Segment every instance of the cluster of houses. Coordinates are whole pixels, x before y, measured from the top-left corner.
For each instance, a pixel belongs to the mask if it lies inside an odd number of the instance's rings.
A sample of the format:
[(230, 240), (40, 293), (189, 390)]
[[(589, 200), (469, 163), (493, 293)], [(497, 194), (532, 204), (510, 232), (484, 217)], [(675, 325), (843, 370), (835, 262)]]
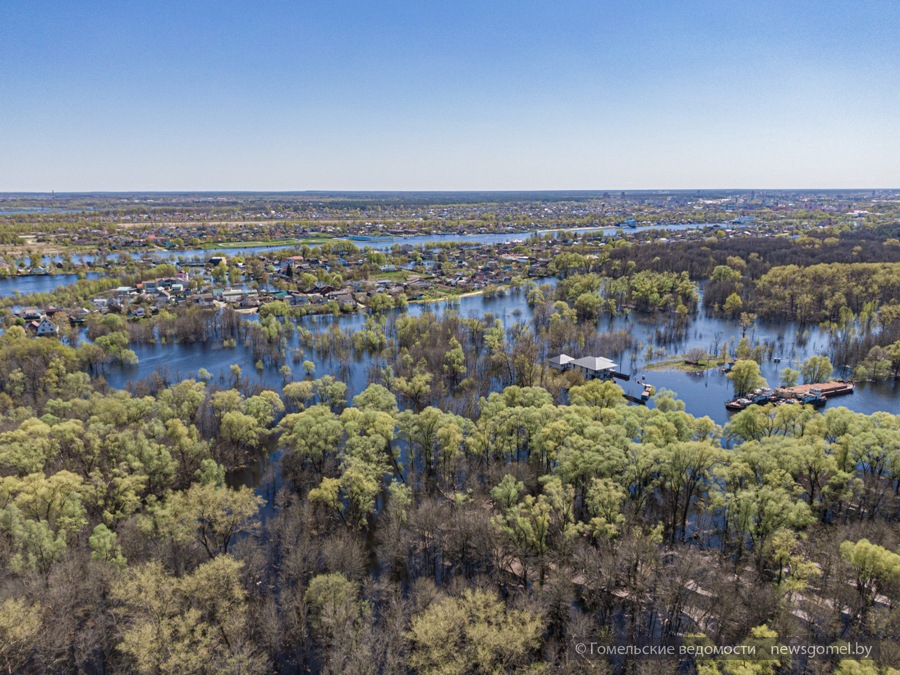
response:
[[(230, 306), (240, 309), (253, 309), (272, 301), (282, 301), (294, 306), (322, 306), (334, 303), (343, 308), (354, 308), (367, 305), (367, 299), (377, 294), (385, 294), (395, 299), (402, 295), (410, 299), (420, 298), (431, 290), (470, 291), (511, 282), (513, 274), (530, 274), (532, 270), (545, 268), (551, 257), (540, 259), (514, 252), (515, 244), (502, 244), (492, 247), (460, 247), (419, 250), (416, 264), (404, 265), (404, 274), (388, 274), (402, 271), (396, 265), (382, 264), (379, 271), (388, 278), (348, 281), (338, 287), (321, 281), (303, 290), (281, 290), (220, 286), (213, 285), (209, 271), (228, 261), (225, 256), (217, 255), (198, 263), (181, 263), (175, 276), (142, 281), (132, 286), (122, 286), (92, 298), (90, 308), (65, 309), (71, 323), (83, 323), (84, 317), (93, 312), (105, 313), (112, 311), (137, 319), (157, 313), (163, 306), (198, 305), (203, 307)], [(261, 259), (264, 264), (272, 265), (280, 278), (296, 281), (306, 272), (315, 276), (321, 270), (331, 271), (332, 265), (349, 270), (367, 263), (364, 252), (329, 260), (293, 256), (280, 260)], [(49, 319), (57, 308), (47, 308), (46, 312), (34, 307), (20, 309), (16, 314), (24, 320), (29, 334), (44, 336), (58, 334), (58, 327)], [(204, 267), (203, 275), (189, 271), (196, 267)], [(196, 287), (198, 275), (204, 280), (200, 289)], [(412, 273), (413, 266), (426, 271), (422, 273)]]
[[(240, 309), (253, 309), (274, 301), (282, 301), (294, 306), (325, 306), (334, 303), (345, 309), (365, 307), (372, 295), (385, 294), (395, 299), (402, 295), (411, 300), (419, 299), (434, 291), (448, 293), (470, 292), (510, 283), (514, 277), (539, 278), (550, 276), (553, 257), (565, 249), (565, 243), (554, 240), (543, 239), (530, 242), (527, 252), (522, 250), (522, 242), (512, 241), (488, 245), (468, 244), (419, 248), (407, 244), (393, 249), (394, 260), (384, 262), (373, 276), (371, 259), (365, 249), (324, 257), (291, 256), (281, 259), (259, 256), (259, 260), (270, 272), (256, 280), (262, 288), (232, 287), (216, 284), (212, 270), (229, 262), (224, 254), (193, 262), (178, 261), (179, 272), (171, 277), (143, 281), (132, 286), (123, 286), (93, 298), (90, 308), (65, 309), (71, 323), (81, 323), (88, 313), (114, 311), (133, 318), (143, 318), (166, 306), (197, 305), (205, 307), (230, 306)], [(346, 278), (366, 276), (353, 271), (367, 265), (368, 280), (349, 280), (337, 286), (319, 281), (303, 289), (277, 290), (266, 288), (269, 273), (294, 285), (306, 274), (318, 278), (321, 271), (336, 271)], [(561, 354), (550, 365), (561, 370), (577, 368), (587, 377), (605, 377), (616, 367), (610, 360), (597, 357), (572, 358)], [(57, 327), (51, 319), (53, 307), (44, 312), (33, 308), (23, 308), (31, 310), (21, 317), (31, 335), (57, 335)], [(674, 232), (672, 238), (687, 237), (685, 232)], [(235, 266), (246, 271), (246, 265), (240, 263)], [(203, 268), (202, 274), (196, 273), (195, 268)]]
[(22, 308), (15, 314), (25, 322), (24, 328), (28, 334), (36, 337), (55, 336), (59, 334), (59, 327), (51, 320), (51, 316), (60, 310), (56, 308), (50, 308), (45, 312), (36, 307), (31, 306)]
[(49, 275), (51, 271), (50, 267), (45, 265), (38, 265), (14, 267), (8, 263), (0, 261), (0, 273), (3, 277), (16, 276), (42, 276)]
[[(403, 292), (410, 298), (417, 298), (430, 289), (450, 291), (471, 291), (483, 289), (489, 286), (509, 283), (515, 275), (548, 276), (552, 251), (546, 251), (546, 256), (523, 255), (514, 251), (520, 244), (511, 242), (489, 246), (457, 246), (449, 248), (439, 247), (416, 250), (413, 245), (400, 245), (400, 255), (417, 253), (417, 260), (399, 267), (393, 264), (384, 264), (379, 267), (378, 276), (404, 271), (419, 273), (405, 275), (405, 279), (395, 278), (379, 279), (373, 282), (355, 282), (347, 286), (354, 293), (365, 292), (365, 288), (372, 290), (367, 284), (375, 283), (378, 290), (395, 296)], [(295, 280), (305, 273), (315, 274), (321, 270), (331, 271), (334, 263), (344, 270), (351, 271), (368, 264), (364, 252), (357, 254), (345, 254), (332, 261), (294, 256), (272, 262), (281, 276)]]

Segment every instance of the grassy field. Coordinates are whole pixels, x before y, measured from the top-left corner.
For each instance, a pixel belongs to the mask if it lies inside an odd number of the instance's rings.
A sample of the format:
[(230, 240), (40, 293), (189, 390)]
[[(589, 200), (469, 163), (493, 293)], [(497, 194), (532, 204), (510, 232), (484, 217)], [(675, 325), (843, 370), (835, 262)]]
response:
[(679, 370), (685, 372), (699, 373), (715, 367), (720, 363), (715, 359), (711, 358), (706, 360), (700, 361), (698, 365), (686, 363), (683, 356), (678, 356), (662, 361), (651, 363), (644, 366), (648, 370)]
[(462, 298), (478, 296), (484, 294), (484, 289), (481, 290), (469, 291), (461, 293), (446, 292), (438, 296), (421, 298), (417, 299), (412, 299), (408, 301), (411, 304), (417, 303), (418, 304), (437, 303), (452, 300), (458, 300)]
[(395, 270), (397, 271), (381, 272), (369, 276), (370, 280), (376, 280), (374, 281), (382, 280), (405, 281), (412, 273), (407, 270)]

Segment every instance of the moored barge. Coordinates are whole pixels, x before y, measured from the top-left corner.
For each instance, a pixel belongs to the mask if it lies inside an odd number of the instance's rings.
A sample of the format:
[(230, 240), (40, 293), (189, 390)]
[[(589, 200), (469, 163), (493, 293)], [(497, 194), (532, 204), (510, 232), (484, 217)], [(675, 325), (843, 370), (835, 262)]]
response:
[(817, 394), (827, 399), (834, 397), (853, 393), (855, 386), (854, 382), (849, 381), (837, 380), (824, 383), (818, 383), (798, 385), (791, 387), (783, 387), (776, 390), (776, 394), (785, 398), (802, 398), (808, 396)]
[(830, 381), (832, 382), (799, 385), (791, 387), (783, 387), (776, 389), (774, 393), (767, 390), (756, 390), (751, 394), (725, 402), (726, 409), (733, 411), (743, 410), (751, 405), (762, 405), (768, 403), (782, 404), (799, 403), (821, 408), (826, 404), (826, 399), (852, 393), (855, 386), (853, 382), (845, 381)]

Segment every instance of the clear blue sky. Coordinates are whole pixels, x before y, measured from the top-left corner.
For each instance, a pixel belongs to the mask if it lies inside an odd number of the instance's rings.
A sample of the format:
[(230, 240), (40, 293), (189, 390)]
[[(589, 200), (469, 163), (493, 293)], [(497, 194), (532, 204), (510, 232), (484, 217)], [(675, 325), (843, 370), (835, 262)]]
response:
[(0, 6), (0, 191), (175, 190), (554, 189), (900, 187), (900, 3), (896, 0), (614, 0), (573, 1), (485, 0), (250, 1), (4, 0)]

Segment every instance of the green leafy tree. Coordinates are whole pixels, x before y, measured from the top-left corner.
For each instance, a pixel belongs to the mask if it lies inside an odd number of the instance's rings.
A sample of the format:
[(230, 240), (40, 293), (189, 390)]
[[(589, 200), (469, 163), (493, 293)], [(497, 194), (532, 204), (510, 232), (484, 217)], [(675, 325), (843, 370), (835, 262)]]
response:
[(900, 588), (900, 555), (871, 542), (865, 538), (855, 542), (845, 541), (840, 544), (840, 556), (850, 564), (856, 574), (855, 585), (862, 602), (861, 617), (874, 605), (876, 594), (881, 593), (894, 597)]
[(241, 448), (254, 449), (258, 447), (262, 430), (256, 418), (235, 410), (225, 413), (222, 417), (219, 429), (219, 437), (224, 443)]
[(756, 361), (745, 359), (736, 362), (728, 374), (728, 378), (733, 382), (736, 394), (739, 396), (746, 394), (754, 389), (767, 386), (766, 380), (761, 375), (759, 365)]
[(812, 356), (805, 360), (801, 366), (801, 372), (806, 383), (815, 383), (824, 382), (829, 379), (834, 369), (830, 359), (826, 356)]
[(349, 653), (348, 646), (359, 643), (361, 638), (371, 621), (371, 609), (367, 603), (360, 600), (358, 584), (348, 579), (341, 572), (316, 575), (310, 582), (305, 594), (305, 600), (309, 609), (310, 621), (314, 633), (324, 647), (326, 665), (330, 672), (349, 672), (354, 670), (348, 663)]
[(321, 472), (326, 458), (336, 452), (343, 436), (343, 426), (339, 418), (327, 406), (319, 404), (311, 407), (299, 413), (291, 414), (282, 419), (279, 425), (283, 432), (281, 438), (282, 443), (294, 453), (302, 463), (308, 463), (316, 470)]
[(401, 377), (396, 377), (393, 382), (394, 389), (408, 398), (416, 411), (421, 411), (424, 407), (431, 393), (431, 385), (432, 377), (431, 373), (425, 372), (417, 372), (411, 378)]
[(780, 371), (780, 385), (783, 387), (792, 387), (798, 384), (801, 373), (798, 371), (791, 368), (785, 368)]
[(585, 292), (578, 296), (575, 301), (574, 307), (578, 314), (579, 319), (588, 321), (592, 321), (599, 318), (603, 302), (598, 293)]
[(252, 532), (258, 529), (257, 513), (264, 502), (252, 489), (242, 486), (237, 489), (207, 483), (193, 485), (186, 491), (173, 493), (167, 501), (164, 508), (157, 512), (155, 520), (162, 533), (171, 536), (180, 541), (197, 541), (211, 558), (227, 553), (235, 537), (241, 532)]
[(6, 599), (0, 605), (0, 662), (5, 672), (12, 673), (21, 672), (29, 660), (34, 650), (43, 626), (42, 619), (43, 611), (41, 605), (28, 603), (24, 598)]
[(723, 312), (726, 316), (734, 318), (739, 316), (743, 308), (743, 302), (741, 296), (736, 292), (730, 294), (726, 299), (722, 309)]
[(672, 544), (678, 539), (685, 541), (688, 518), (693, 503), (704, 498), (713, 474), (713, 469), (725, 459), (722, 451), (711, 442), (678, 442), (668, 444), (659, 449), (655, 457), (658, 464), (658, 490), (668, 512), (667, 528)]
[(316, 389), (319, 399), (322, 403), (327, 405), (333, 410), (338, 410), (345, 405), (346, 399), (347, 386), (344, 382), (337, 381), (331, 375), (327, 375), (315, 381)]
[(128, 660), (132, 668), (138, 673), (206, 673), (229, 672), (262, 673), (269, 671), (268, 663), (259, 654), (250, 637), (247, 593), (241, 582), (241, 563), (224, 554), (206, 562), (191, 573), (180, 578), (169, 576), (158, 561), (127, 570), (125, 574), (112, 588), (111, 596), (116, 605), (116, 612), (121, 618), (121, 638), (118, 649)]
[(619, 483), (608, 478), (594, 478), (589, 485), (586, 495), (587, 522), (581, 528), (598, 541), (612, 540), (618, 536), (625, 521), (625, 517), (622, 511), (627, 495), (626, 489)]
[(258, 426), (262, 428), (269, 427), (277, 417), (284, 412), (284, 405), (281, 399), (275, 391), (265, 390), (256, 395), (249, 398), (244, 401), (243, 408), (243, 412), (253, 418)]
[(14, 470), (21, 476), (36, 473), (43, 470), (44, 466), (56, 452), (57, 448), (51, 436), (51, 427), (36, 418), (29, 418), (22, 422), (16, 430), (0, 434), (0, 465)]
[(118, 543), (116, 533), (111, 530), (101, 523), (95, 527), (89, 539), (89, 543), (91, 551), (91, 555), (93, 559), (106, 562), (116, 567), (124, 568), (127, 562)]
[(301, 410), (315, 397), (315, 386), (312, 381), (304, 380), (305, 381), (293, 382), (284, 385), (282, 390), (283, 394), (287, 400)]
[(611, 381), (592, 380), (584, 384), (574, 386), (570, 389), (569, 396), (572, 405), (583, 405), (604, 408), (609, 408), (625, 404), (624, 393), (621, 387)]
[(381, 385), (372, 383), (368, 385), (362, 392), (353, 398), (352, 403), (353, 407), (366, 410), (375, 410), (395, 415), (398, 411), (397, 401), (395, 396), (385, 387)]
[(409, 638), (412, 645), (410, 664), (416, 672), (430, 674), (499, 673), (526, 666), (531, 660), (532, 652), (537, 648), (543, 628), (541, 617), (526, 610), (508, 610), (495, 594), (480, 590), (465, 590), (461, 597), (446, 597), (435, 602), (413, 619), (410, 625)]

